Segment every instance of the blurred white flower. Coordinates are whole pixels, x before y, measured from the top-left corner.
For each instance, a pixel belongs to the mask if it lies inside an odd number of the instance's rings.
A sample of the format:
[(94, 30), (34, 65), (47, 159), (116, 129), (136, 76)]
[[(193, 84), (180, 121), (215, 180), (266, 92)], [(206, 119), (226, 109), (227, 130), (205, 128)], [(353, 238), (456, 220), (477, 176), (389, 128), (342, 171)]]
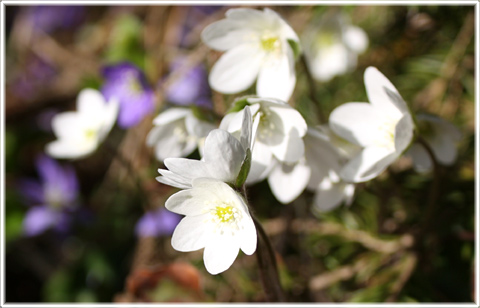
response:
[[(462, 139), (462, 133), (456, 126), (437, 116), (426, 114), (418, 114), (416, 117), (419, 134), (431, 148), (438, 162), (444, 165), (450, 165), (455, 162), (457, 155), (457, 149), (456, 144)], [(432, 169), (432, 162), (425, 148), (420, 143), (414, 143), (409, 149), (406, 154), (412, 157), (415, 170), (419, 172), (426, 172)]]
[[(253, 124), (254, 128), (255, 142), (255, 146), (252, 152), (252, 164), (250, 172), (247, 179), (247, 183), (251, 184), (265, 179), (270, 171), (274, 164), (274, 158), (283, 163), (293, 164), (300, 160), (304, 155), (304, 144), (302, 138), (308, 129), (305, 121), (299, 112), (284, 102), (276, 99), (256, 98), (245, 98), (250, 107), (254, 120)], [(240, 131), (242, 114), (241, 112), (233, 112), (226, 115), (222, 120), (220, 128), (225, 129), (235, 135)]]
[(182, 108), (174, 107), (166, 110), (158, 115), (153, 121), (154, 126), (147, 136), (146, 141), (147, 145), (151, 147), (155, 147), (155, 153), (156, 157), (159, 161), (163, 161), (167, 158), (174, 157), (185, 157), (192, 153), (198, 146), (201, 153), (205, 138), (211, 130), (215, 129), (214, 125), (206, 121), (197, 118), (189, 108)]
[(275, 160), (268, 176), (268, 182), (272, 192), (278, 201), (285, 204), (289, 203), (296, 199), (306, 188), (315, 192), (314, 203), (315, 208), (319, 211), (327, 211), (339, 205), (345, 200), (351, 202), (353, 195), (354, 185), (345, 183), (339, 178), (338, 173), (346, 160), (337, 147), (333, 145), (328, 135), (324, 133), (323, 129), (309, 127), (307, 133), (303, 138), (305, 145), (305, 156), (296, 163), (282, 163), (277, 160)]
[(245, 203), (241, 196), (228, 185), (218, 180), (206, 178), (197, 178), (192, 181), (192, 188), (181, 191), (171, 196), (166, 202), (165, 207), (171, 211), (185, 216), (177, 226), (173, 234), (171, 243), (174, 249), (184, 252), (194, 251), (204, 248), (204, 264), (209, 273), (215, 275), (228, 269), (234, 262), (240, 249), (249, 256), (255, 252), (257, 244), (257, 236), (255, 226)]
[(352, 70), (356, 67), (358, 54), (364, 53), (368, 45), (368, 38), (365, 32), (361, 28), (351, 25), (343, 15), (339, 13), (335, 13), (323, 18), (319, 18), (309, 25), (302, 36), (302, 42), (305, 49), (305, 54), (310, 72), (315, 79), (319, 81), (327, 81), (338, 75), (340, 75)]
[(267, 8), (262, 11), (246, 8), (236, 8), (226, 11), (226, 18), (216, 22), (206, 27), (201, 34), (203, 42), (213, 49), (226, 52), (214, 65), (209, 77), (209, 82), (212, 88), (220, 92), (229, 94), (236, 93), (248, 89), (257, 78), (256, 90), (258, 96), (278, 98), (286, 101), (290, 98), (296, 82), (295, 69), (295, 53), (288, 41), (298, 46), (298, 37), (289, 25), (275, 12)]
[(372, 66), (365, 70), (365, 82), (367, 93), (370, 103), (347, 103), (336, 108), (331, 114), (329, 120), (330, 127), (336, 134), (350, 142), (363, 147), (362, 151), (350, 160), (340, 171), (341, 178), (347, 182), (362, 182), (367, 181), (377, 176), (399, 157), (411, 142), (413, 134), (413, 122), (406, 104), (396, 89), (385, 76)]
[(106, 137), (115, 123), (118, 113), (119, 105), (117, 101), (113, 99), (107, 103), (101, 93), (93, 89), (84, 89), (79, 94), (77, 100), (77, 111), (65, 112), (57, 114), (52, 118), (52, 130), (58, 139), (46, 145), (46, 153), (55, 158), (81, 158), (87, 156), (95, 151), (99, 145)]
[(247, 155), (247, 151), (251, 151), (252, 144), (252, 117), (249, 108), (245, 108), (241, 114), (242, 118), (241, 127), (241, 137), (237, 139), (227, 131), (220, 129), (215, 129), (210, 132), (206, 138), (203, 152), (203, 156), (201, 160), (197, 160), (182, 158), (169, 158), (165, 159), (164, 164), (170, 170), (158, 169), (161, 175), (155, 179), (164, 184), (184, 189), (192, 187), (192, 183), (194, 179), (203, 177), (216, 179), (234, 185)]
[(312, 170), (312, 175), (308, 184), (309, 189), (315, 191), (314, 202), (314, 210), (321, 212), (329, 211), (344, 203), (349, 206), (353, 200), (355, 185), (346, 183), (340, 178), (339, 173), (346, 162), (360, 151), (361, 147), (355, 145), (337, 136), (326, 126), (321, 126), (317, 128), (310, 128), (304, 139), (306, 148), (306, 153), (307, 161)]

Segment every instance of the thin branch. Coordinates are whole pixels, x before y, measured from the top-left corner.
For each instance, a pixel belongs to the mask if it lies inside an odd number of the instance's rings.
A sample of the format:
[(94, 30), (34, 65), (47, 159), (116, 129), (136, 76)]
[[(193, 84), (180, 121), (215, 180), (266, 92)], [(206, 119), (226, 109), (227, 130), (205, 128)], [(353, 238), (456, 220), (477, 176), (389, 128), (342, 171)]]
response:
[[(296, 219), (291, 223), (291, 227), (294, 232), (298, 232), (317, 233), (323, 235), (333, 235), (338, 236), (350, 241), (358, 243), (371, 250), (387, 254), (395, 253), (399, 250), (411, 247), (415, 243), (411, 234), (406, 234), (395, 240), (385, 240), (377, 238), (367, 232), (359, 230), (350, 230), (337, 223), (327, 222), (320, 224), (315, 219)], [(268, 234), (273, 235), (279, 234), (287, 227), (285, 219), (271, 219), (265, 226)]]

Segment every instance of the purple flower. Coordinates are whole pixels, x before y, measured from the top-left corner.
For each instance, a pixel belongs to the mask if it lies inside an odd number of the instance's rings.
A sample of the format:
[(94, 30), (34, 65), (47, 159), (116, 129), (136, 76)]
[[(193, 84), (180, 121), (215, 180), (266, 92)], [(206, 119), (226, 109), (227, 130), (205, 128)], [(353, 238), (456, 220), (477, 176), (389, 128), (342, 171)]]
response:
[(47, 33), (51, 33), (58, 29), (71, 29), (78, 25), (84, 20), (85, 14), (85, 7), (81, 6), (35, 6), (30, 9), (29, 16), (33, 27), (36, 31), (40, 30)]
[(163, 235), (171, 235), (182, 217), (163, 208), (160, 208), (153, 211), (150, 211), (144, 214), (137, 223), (135, 230), (136, 235), (140, 237), (151, 237)]
[(123, 128), (127, 128), (137, 124), (148, 114), (154, 111), (154, 92), (148, 85), (145, 76), (141, 70), (132, 64), (127, 62), (105, 67), (102, 73), (105, 79), (105, 82), (101, 90), (107, 101), (114, 96), (120, 102), (120, 108), (118, 122), (119, 126)]
[(65, 231), (69, 228), (71, 217), (71, 212), (77, 207), (78, 187), (78, 183), (74, 169), (70, 166), (61, 166), (54, 160), (46, 156), (42, 155), (36, 158), (36, 165), (37, 171), (40, 177), (40, 181), (32, 179), (25, 179), (20, 182), (19, 189), (27, 204), (33, 206), (27, 213), (23, 223), (24, 232), (28, 236), (34, 236), (41, 233), (51, 227), (58, 231)]
[[(194, 104), (201, 107), (212, 108), (211, 94), (211, 90), (208, 82), (208, 78), (206, 70), (202, 63), (191, 68), (180, 76), (180, 78), (170, 85), (166, 92), (166, 97), (169, 102), (182, 106)], [(173, 73), (178, 70), (183, 70), (183, 67), (188, 65), (184, 58), (179, 58), (171, 64), (170, 71)]]

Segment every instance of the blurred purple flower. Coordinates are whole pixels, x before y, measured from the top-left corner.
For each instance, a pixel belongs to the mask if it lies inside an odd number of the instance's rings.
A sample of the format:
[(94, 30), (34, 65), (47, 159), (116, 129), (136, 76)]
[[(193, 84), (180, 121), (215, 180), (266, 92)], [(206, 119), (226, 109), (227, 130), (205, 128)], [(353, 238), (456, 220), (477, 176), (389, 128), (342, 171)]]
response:
[[(208, 82), (208, 78), (206, 70), (203, 64), (199, 64), (191, 68), (190, 68), (184, 73), (173, 83), (169, 86), (166, 92), (166, 97), (168, 101), (174, 104), (185, 106), (194, 104), (198, 106), (211, 109), (213, 104), (211, 100), (211, 90)], [(178, 70), (183, 70), (183, 67), (187, 65), (185, 58), (179, 58), (172, 62), (170, 68), (170, 72), (173, 73)]]
[(107, 101), (114, 96), (120, 102), (120, 109), (118, 119), (119, 127), (126, 128), (136, 125), (148, 114), (154, 111), (154, 93), (152, 89), (148, 84), (144, 74), (141, 70), (132, 64), (125, 62), (114, 65), (105, 67), (102, 72), (105, 82), (101, 90)]
[(171, 235), (182, 217), (163, 208), (160, 208), (153, 211), (150, 211), (144, 214), (137, 223), (135, 228), (135, 232), (138, 237), (151, 237), (163, 235)]
[(33, 206), (27, 213), (23, 223), (24, 232), (28, 236), (34, 236), (41, 233), (51, 227), (58, 231), (65, 231), (69, 228), (71, 217), (71, 212), (77, 207), (78, 187), (78, 183), (74, 169), (70, 166), (61, 166), (54, 160), (46, 156), (42, 155), (37, 157), (36, 162), (37, 171), (40, 177), (40, 181), (33, 179), (25, 179), (19, 182), (19, 189), (27, 204)]
[(29, 17), (32, 25), (35, 31), (41, 30), (46, 33), (51, 33), (58, 29), (70, 29), (79, 25), (84, 20), (85, 14), (85, 6), (35, 6), (30, 8), (29, 13)]
[(20, 76), (14, 80), (12, 86), (12, 92), (17, 96), (23, 99), (28, 99), (32, 97), (35, 97), (38, 91), (44, 89), (46, 84), (53, 80), (57, 73), (56, 69), (49, 63), (40, 58), (36, 57), (29, 61), (27, 65)]

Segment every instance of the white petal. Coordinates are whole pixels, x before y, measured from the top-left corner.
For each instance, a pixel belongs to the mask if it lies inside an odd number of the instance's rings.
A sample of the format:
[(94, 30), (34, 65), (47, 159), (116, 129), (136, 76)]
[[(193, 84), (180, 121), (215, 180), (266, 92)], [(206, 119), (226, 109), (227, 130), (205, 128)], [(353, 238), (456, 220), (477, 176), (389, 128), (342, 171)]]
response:
[(233, 182), (237, 177), (244, 159), (245, 157), (245, 151), (239, 141), (229, 133), (220, 129), (215, 129), (206, 137), (203, 156), (204, 161), (213, 167), (209, 173), (214, 175), (214, 178), (228, 182)]
[[(92, 89), (83, 89), (79, 94), (77, 100), (77, 112), (82, 115), (82, 117), (88, 118), (89, 122), (89, 126), (99, 128), (103, 125), (106, 117), (106, 108), (107, 104), (103, 96), (99, 91)], [(116, 119), (116, 113), (115, 116)]]
[(215, 236), (208, 244), (205, 248), (204, 253), (204, 260), (205, 266), (207, 270), (210, 274), (215, 275), (224, 271), (228, 269), (232, 265), (235, 260), (237, 256), (239, 251), (239, 247), (238, 238), (233, 237), (226, 234)]
[(255, 251), (257, 246), (257, 234), (255, 226), (253, 220), (249, 217), (247, 218), (243, 218), (243, 228), (244, 228), (241, 233), (241, 239), (240, 248), (244, 253), (248, 255), (252, 255)]
[(290, 47), (286, 47), (286, 53), (272, 59), (271, 57), (263, 64), (258, 75), (257, 86), (256, 85), (257, 95), (262, 97), (273, 98), (277, 98), (285, 101), (289, 100), (293, 92), (295, 86), (296, 80), (294, 65), (294, 57)]
[(446, 165), (450, 165), (454, 163), (456, 159), (457, 155), (457, 149), (455, 144), (453, 140), (444, 135), (437, 134), (432, 138), (426, 139), (427, 143), (430, 145), (435, 156), (439, 163)]
[(255, 146), (253, 147), (252, 156), (252, 161), (250, 171), (248, 175), (246, 183), (249, 185), (254, 184), (263, 180), (267, 177), (270, 171), (273, 166), (273, 159), (272, 154), (268, 146), (260, 142), (256, 142)]
[(84, 124), (81, 118), (77, 112), (62, 112), (64, 113), (59, 113), (55, 115), (52, 119), (52, 129), (57, 138), (80, 138), (84, 130)]
[(191, 179), (186, 178), (176, 174), (168, 170), (160, 169), (158, 169), (158, 172), (163, 176), (160, 176), (156, 177), (156, 180), (161, 183), (171, 186), (183, 189), (186, 189), (191, 188), (192, 182), (191, 184)]
[(329, 120), (329, 125), (333, 132), (350, 142), (364, 147), (369, 145), (376, 144), (379, 140), (383, 140), (385, 130), (381, 127), (384, 125), (385, 115), (372, 105), (367, 103), (346, 103), (334, 109), (330, 115)]
[(163, 126), (153, 127), (147, 136), (146, 143), (150, 146), (155, 146), (155, 156), (159, 161), (163, 161), (168, 158), (172, 158), (183, 157), (187, 156), (195, 150), (197, 144), (195, 139), (179, 140), (175, 133), (174, 134), (175, 129), (185, 129), (184, 127), (182, 128), (183, 123), (170, 123)]
[(225, 14), (228, 20), (234, 22), (238, 22), (242, 26), (251, 29), (255, 30), (258, 32), (264, 30), (265, 26), (268, 26), (270, 22), (269, 17), (264, 14), (264, 12), (258, 10), (247, 8), (235, 8), (233, 9), (229, 9)]
[(194, 189), (186, 189), (188, 190), (183, 190), (172, 195), (167, 199), (165, 203), (165, 207), (172, 212), (183, 215), (194, 216), (205, 214), (205, 207), (204, 200), (202, 196), (198, 196), (198, 191)]
[(341, 170), (340, 175), (344, 181), (357, 183), (367, 181), (377, 176), (387, 168), (398, 156), (398, 154), (394, 152), (392, 154), (391, 150), (383, 147), (367, 147), (361, 151), (358, 155), (348, 162)]
[(299, 39), (297, 35), (289, 25), (283, 19), (277, 12), (268, 8), (264, 8), (264, 13), (269, 19), (273, 21), (272, 23), (278, 27), (280, 29), (278, 31), (283, 39), (285, 40), (289, 39), (293, 40), (297, 42), (299, 41)]
[(286, 134), (293, 128), (297, 130), (300, 137), (302, 137), (306, 134), (307, 130), (307, 125), (304, 119), (298, 111), (285, 104), (286, 105), (270, 105), (270, 110), (278, 115), (282, 121), (284, 130)]
[(240, 138), (240, 142), (245, 150), (251, 147), (252, 139), (252, 115), (249, 106), (246, 106), (243, 111), (242, 114), (243, 114), (242, 119), (242, 125)]
[(348, 26), (345, 32), (344, 33), (344, 40), (351, 50), (358, 54), (364, 52), (368, 46), (368, 37), (363, 29), (360, 28), (355, 26)]
[(77, 112), (88, 115), (92, 115), (94, 116), (99, 114), (103, 114), (104, 108), (106, 104), (105, 98), (103, 96), (99, 91), (92, 89), (83, 89), (79, 94), (77, 98)]
[(410, 113), (405, 102), (391, 82), (379, 71), (374, 67), (368, 67), (365, 71), (364, 80), (369, 101), (375, 107), (380, 109), (385, 113), (389, 115), (393, 118), (398, 119), (404, 114)]
[(264, 56), (263, 52), (251, 44), (243, 44), (231, 49), (221, 56), (221, 57), (214, 65), (209, 76), (209, 82), (211, 87), (218, 92), (229, 94), (236, 93), (245, 90), (253, 84), (258, 74)]
[(399, 156), (408, 146), (409, 146), (413, 137), (413, 121), (410, 114), (406, 113), (400, 120), (396, 125), (395, 130), (395, 149)]
[(290, 203), (300, 195), (306, 187), (310, 177), (311, 169), (302, 163), (298, 163), (294, 165), (290, 165), (279, 163), (277, 163), (276, 167), (273, 168), (268, 178), (268, 182), (273, 193), (277, 200), (284, 204)]
[(190, 180), (191, 181), (196, 178), (207, 177), (213, 177), (207, 164), (203, 161), (196, 160), (192, 159), (180, 158), (168, 158), (164, 160), (165, 166), (172, 172)]
[(178, 251), (186, 252), (198, 250), (205, 247), (208, 243), (212, 234), (213, 228), (208, 222), (210, 218), (209, 213), (201, 215), (195, 216), (187, 216), (183, 218), (177, 226), (172, 236), (171, 243), (173, 248)]
[(308, 188), (313, 190), (317, 188), (317, 187), (324, 178), (329, 176), (329, 173), (334, 172), (339, 172), (341, 168), (341, 163), (343, 160), (336, 149), (332, 146), (324, 134), (316, 130), (309, 128), (307, 135), (304, 137), (305, 147), (305, 153), (306, 163), (311, 169), (311, 176), (308, 184)]
[(223, 202), (227, 200), (234, 202), (239, 209), (248, 214), (248, 209), (243, 200), (230, 186), (222, 181), (217, 180), (212, 178), (197, 178), (193, 180), (193, 187), (195, 191), (195, 197), (202, 198), (207, 200), (213, 205), (216, 201)]
[(319, 81), (328, 81), (335, 76), (343, 74), (349, 70), (350, 64), (349, 52), (344, 45), (340, 44), (335, 44), (333, 45), (324, 47), (317, 51), (317, 53), (309, 57), (309, 67), (311, 71), (314, 78)]
[(224, 19), (208, 25), (202, 32), (201, 37), (203, 42), (211, 48), (220, 51), (225, 51), (234, 48), (234, 47), (247, 42), (254, 42), (259, 39), (257, 38), (259, 34), (252, 29), (246, 28), (242, 28), (243, 22), (232, 21), (228, 19)]
[(428, 153), (422, 145), (417, 143), (414, 143), (409, 149), (406, 155), (410, 156), (412, 159), (413, 164), (414, 168), (417, 172), (426, 172), (431, 170), (432, 168), (432, 162)]
[(189, 136), (194, 136), (198, 139), (206, 137), (209, 133), (211, 131), (216, 128), (216, 126), (208, 122), (199, 119), (191, 113), (185, 118), (185, 125)]
[(45, 150), (47, 153), (49, 155), (56, 158), (60, 158), (75, 159), (84, 157), (90, 154), (97, 148), (98, 144), (95, 140), (86, 140), (82, 142), (72, 142), (61, 139), (54, 141), (47, 144)]
[(292, 128), (288, 134), (282, 142), (276, 145), (270, 145), (270, 149), (274, 156), (278, 159), (283, 162), (292, 163), (296, 162), (303, 157), (304, 153), (304, 144), (302, 139), (299, 134), (298, 130), (296, 128)]
[(115, 99), (111, 99), (106, 105), (104, 108), (103, 118), (103, 122), (101, 127), (98, 133), (98, 137), (100, 141), (104, 140), (116, 122), (119, 110), (119, 102)]
[(153, 120), (153, 124), (156, 125), (164, 125), (175, 121), (185, 117), (190, 114), (191, 114), (191, 110), (187, 108), (178, 108), (174, 107), (166, 110), (161, 113)]
[(314, 205), (316, 210), (320, 212), (326, 212), (331, 210), (339, 206), (344, 201), (347, 196), (345, 194), (345, 183), (333, 183), (326, 179), (321, 183), (316, 191), (314, 198)]

